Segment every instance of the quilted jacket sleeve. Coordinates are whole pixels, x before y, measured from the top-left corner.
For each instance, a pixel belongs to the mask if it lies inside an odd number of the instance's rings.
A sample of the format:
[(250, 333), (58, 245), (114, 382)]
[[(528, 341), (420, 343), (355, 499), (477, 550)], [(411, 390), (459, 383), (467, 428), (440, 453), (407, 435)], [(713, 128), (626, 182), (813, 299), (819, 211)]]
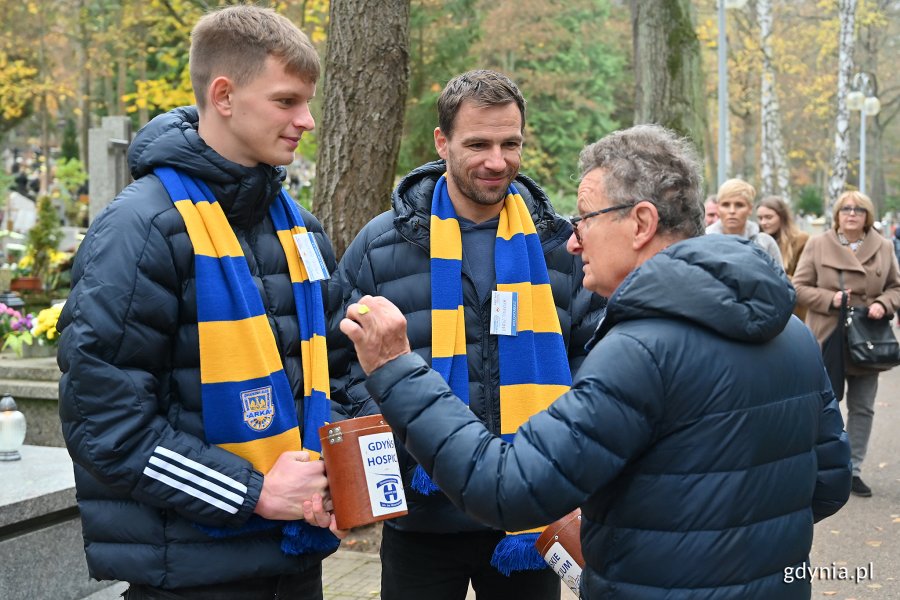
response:
[(384, 213), (364, 227), (344, 253), (333, 279), (334, 293), (339, 296), (340, 303), (334, 303), (338, 310), (329, 327), (329, 362), (332, 369), (332, 419), (336, 421), (356, 417), (378, 414), (380, 410), (365, 388), (365, 375), (358, 362), (352, 342), (339, 329), (339, 323), (348, 306), (365, 295), (378, 295), (367, 250), (369, 245), (370, 233), (374, 230), (383, 231), (390, 221), (391, 213)]
[(157, 227), (158, 215), (148, 214), (147, 179), (143, 179), (129, 187), (93, 224), (78, 253), (73, 272), (73, 288), (60, 320), (61, 338), (58, 361), (63, 374), (60, 384), (60, 412), (63, 433), (70, 455), (96, 479), (144, 504), (174, 510), (193, 521), (216, 526), (240, 526), (253, 512), (261, 490), (262, 475), (245, 460), (170, 425), (167, 413), (178, 410), (177, 392), (167, 374), (185, 366), (174, 352), (175, 338), (186, 330), (180, 326), (183, 284), (176, 272), (170, 241)]
[(843, 428), (843, 421), (837, 401), (832, 393), (823, 396), (823, 408), (819, 423), (819, 429), (816, 445), (816, 453), (818, 461), (818, 471), (812, 506), (815, 523), (834, 514), (846, 503), (849, 497), (851, 480), (850, 449), (847, 435)]
[[(518, 530), (542, 525), (562, 517), (614, 479), (632, 458), (638, 456), (650, 443), (654, 424), (662, 415), (663, 379), (654, 361), (642, 345), (628, 336), (617, 336), (594, 348), (585, 360), (570, 391), (556, 400), (548, 410), (535, 415), (519, 430), (512, 444), (492, 435), (463, 404), (454, 399), (446, 383), (419, 357), (410, 353), (396, 359), (370, 375), (366, 386), (381, 405), (382, 412), (415, 459), (422, 464), (453, 503), (482, 522), (506, 530)], [(599, 374), (601, 365), (614, 359), (624, 367)]]

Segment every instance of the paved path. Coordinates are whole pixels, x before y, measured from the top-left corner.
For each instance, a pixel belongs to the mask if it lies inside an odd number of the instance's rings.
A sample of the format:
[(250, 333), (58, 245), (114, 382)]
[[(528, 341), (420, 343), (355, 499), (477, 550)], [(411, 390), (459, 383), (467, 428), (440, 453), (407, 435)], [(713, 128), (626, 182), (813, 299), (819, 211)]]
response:
[[(852, 496), (846, 506), (836, 515), (816, 525), (810, 564), (812, 568), (820, 567), (819, 576), (813, 578), (813, 598), (832, 598), (839, 600), (900, 599), (900, 367), (880, 375), (873, 432), (861, 478), (874, 490), (871, 499)], [(847, 569), (847, 577), (859, 573), (858, 581), (843, 579), (842, 568)]]
[[(373, 600), (380, 599), (380, 582), (381, 566), (379, 557), (377, 553), (370, 553), (339, 550), (323, 562), (323, 583), (325, 600)], [(563, 585), (561, 600), (575, 600), (575, 595)], [(475, 600), (475, 593), (470, 589), (466, 600)]]

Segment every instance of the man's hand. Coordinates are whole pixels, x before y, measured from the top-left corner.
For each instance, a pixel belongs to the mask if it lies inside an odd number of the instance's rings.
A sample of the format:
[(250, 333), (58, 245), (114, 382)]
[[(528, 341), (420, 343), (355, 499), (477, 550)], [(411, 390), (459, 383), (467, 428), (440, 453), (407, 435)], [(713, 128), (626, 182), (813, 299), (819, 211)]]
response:
[(354, 343), (359, 362), (364, 371), (368, 375), (388, 362), (411, 351), (406, 332), (406, 319), (397, 307), (384, 297), (373, 297), (368, 295), (361, 298), (359, 302), (348, 307), (346, 317), (340, 322), (340, 329)]
[(311, 500), (305, 501), (303, 505), (304, 518), (311, 525), (330, 529), (335, 536), (339, 539), (343, 539), (349, 534), (349, 530), (342, 530), (337, 528), (335, 515), (327, 508), (327, 504), (319, 494), (314, 494)]
[(327, 506), (331, 504), (328, 494), (328, 482), (325, 475), (324, 462), (320, 461), (309, 462), (309, 453), (302, 451), (283, 452), (265, 476), (260, 497), (253, 512), (265, 518), (275, 520), (296, 520), (305, 518), (303, 504), (318, 494), (320, 499)]

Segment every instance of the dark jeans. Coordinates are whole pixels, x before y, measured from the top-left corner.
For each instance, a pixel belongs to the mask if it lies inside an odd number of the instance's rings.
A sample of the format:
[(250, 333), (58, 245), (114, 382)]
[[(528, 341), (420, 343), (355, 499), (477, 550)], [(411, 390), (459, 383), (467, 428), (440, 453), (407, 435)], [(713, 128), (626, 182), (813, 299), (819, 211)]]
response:
[(219, 584), (171, 589), (156, 588), (151, 586), (132, 584), (125, 592), (123, 596), (126, 600), (273, 600), (323, 600), (321, 563), (301, 573), (281, 576), (255, 578)]
[(490, 565), (490, 560), (497, 543), (505, 535), (499, 532), (479, 532), (452, 534), (440, 534), (404, 532), (385, 525), (381, 548), (382, 570), (382, 600), (465, 600), (470, 579), (478, 600), (559, 600), (561, 579), (551, 569), (517, 572), (508, 577), (501, 574)]

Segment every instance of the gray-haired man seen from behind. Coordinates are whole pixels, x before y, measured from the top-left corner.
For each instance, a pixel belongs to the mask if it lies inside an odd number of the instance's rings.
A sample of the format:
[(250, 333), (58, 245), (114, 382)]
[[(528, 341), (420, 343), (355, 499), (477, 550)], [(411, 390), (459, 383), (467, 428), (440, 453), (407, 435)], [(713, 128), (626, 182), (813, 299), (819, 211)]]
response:
[(361, 365), (369, 374), (366, 385), (400, 440), (456, 505), (482, 522), (508, 529), (529, 527), (582, 507), (581, 541), (586, 567), (581, 582), (581, 598), (663, 599), (810, 598), (810, 582), (787, 577), (808, 560), (815, 522), (836, 512), (848, 499), (850, 483), (849, 449), (840, 414), (814, 337), (791, 313), (796, 295), (781, 269), (756, 244), (730, 236), (704, 236), (699, 162), (689, 144), (661, 126), (644, 125), (611, 134), (582, 151), (576, 224), (567, 248), (584, 259), (585, 287), (610, 297), (607, 312), (569, 391), (523, 425), (511, 444), (494, 436), (455, 399), (441, 378), (408, 348), (403, 315), (385, 298), (367, 296), (350, 306), (341, 327), (354, 342)]

